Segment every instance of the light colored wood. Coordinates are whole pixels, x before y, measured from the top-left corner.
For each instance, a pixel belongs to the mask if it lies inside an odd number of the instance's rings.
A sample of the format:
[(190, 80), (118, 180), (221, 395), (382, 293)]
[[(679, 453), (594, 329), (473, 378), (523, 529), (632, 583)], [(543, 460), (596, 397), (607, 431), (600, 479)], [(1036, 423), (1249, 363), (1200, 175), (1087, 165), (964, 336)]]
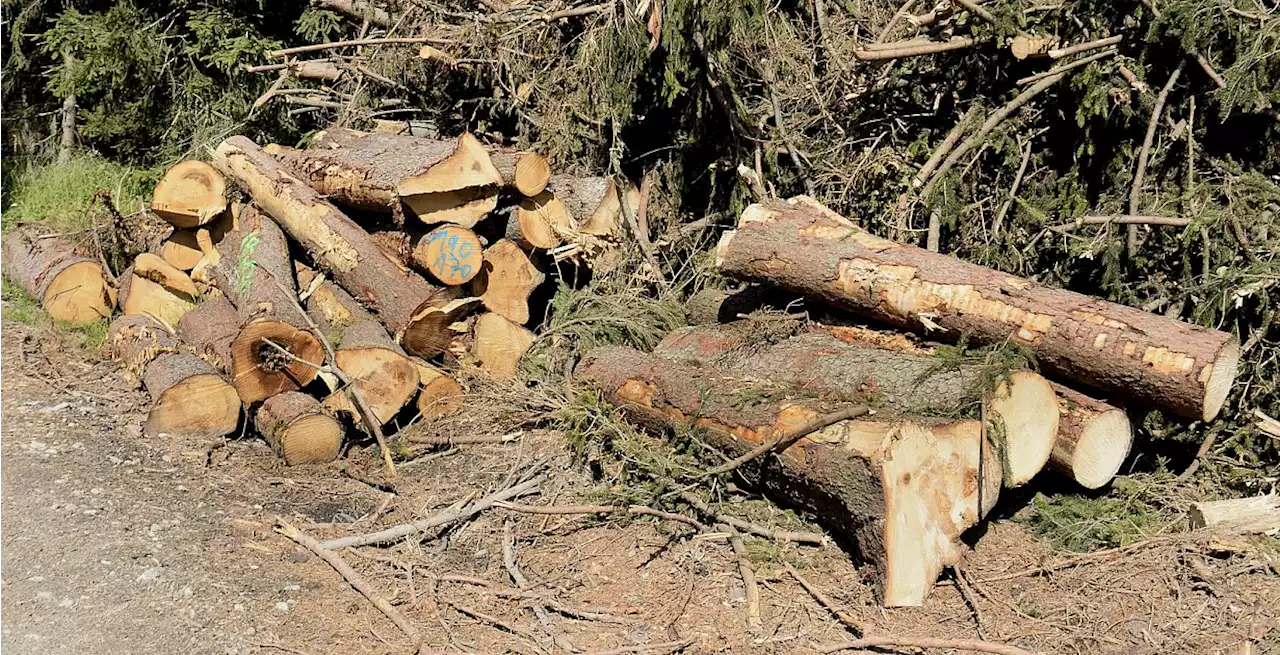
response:
[(413, 197), (475, 187), (499, 186), (503, 184), (502, 176), (493, 164), (484, 146), (471, 133), (464, 133), (457, 140), (454, 152), (425, 171), (400, 181), (397, 187), (397, 194), (407, 202)]
[(144, 383), (153, 400), (144, 429), (145, 433), (151, 436), (165, 435), (195, 439), (210, 439), (233, 433), (239, 422), (241, 404), (234, 388), (203, 360), (186, 353), (164, 353), (152, 360), (145, 368)]
[(1115, 477), (1129, 453), (1133, 439), (1133, 428), (1125, 411), (1055, 383), (1060, 418), (1058, 434), (1050, 460), (1050, 467), (1069, 476), (1086, 489), (1097, 489), (1106, 485)]
[(484, 264), (482, 273), (473, 283), (472, 295), (478, 296), (486, 308), (520, 325), (528, 324), (530, 318), (528, 298), (545, 280), (546, 276), (532, 263), (527, 255), (514, 243), (506, 239), (500, 239), (484, 251)]
[(451, 223), (469, 228), (473, 226), (497, 207), (498, 191), (496, 186), (466, 187), (465, 188), (410, 196), (402, 196), (401, 199), (406, 207), (423, 222), (428, 224)]
[(575, 230), (573, 218), (564, 203), (551, 192), (545, 191), (530, 197), (522, 198), (514, 211), (521, 242), (529, 248), (550, 249), (559, 245), (564, 241), (561, 235), (571, 233)]
[(480, 274), (484, 260), (484, 251), (479, 239), (471, 229), (457, 225), (444, 225), (433, 230), (426, 235), (415, 245), (413, 255), (418, 266), (427, 270), (437, 281), (448, 286), (455, 286), (467, 283)]
[(294, 357), (316, 365), (322, 364), (325, 357), (323, 347), (311, 333), (286, 322), (265, 317), (252, 320), (243, 326), (231, 345), (234, 384), (244, 404), (250, 405), (284, 392), (300, 389), (316, 377), (317, 371), (313, 366), (289, 358), (268, 343), (274, 343), (288, 350)]
[(173, 330), (184, 314), (194, 308), (199, 294), (194, 283), (187, 274), (170, 265), (157, 255), (149, 253), (138, 254), (130, 271), (129, 285), (122, 295), (122, 309), (125, 314), (138, 314), (150, 316)]
[(209, 223), (227, 209), (226, 188), (225, 180), (217, 170), (205, 162), (191, 160), (182, 162), (169, 169), (156, 187), (151, 204), (151, 210), (177, 228), (190, 228)]
[(218, 218), (203, 226), (189, 229), (175, 228), (161, 245), (159, 254), (167, 263), (180, 270), (189, 272), (196, 268), (204, 257), (217, 252), (214, 248), (231, 229), (233, 224), (233, 216), (229, 211), (221, 213)]
[(412, 325), (402, 336), (401, 343), (409, 352), (423, 358), (432, 358), (449, 350), (459, 332), (454, 326), (481, 307), (481, 299), (472, 297), (438, 301), (427, 301), (414, 315)]
[(1192, 529), (1213, 528), (1238, 534), (1280, 534), (1280, 495), (1273, 493), (1261, 496), (1194, 503), (1189, 510), (1189, 518)]
[(341, 424), (326, 412), (317, 400), (301, 392), (285, 392), (267, 399), (258, 410), (254, 419), (256, 427), (276, 453), (290, 465), (316, 464), (331, 461), (337, 457), (341, 450), (343, 431)]
[(463, 408), (463, 389), (453, 377), (418, 360), (417, 365), (421, 387), (416, 403), (419, 413), (423, 420), (430, 421), (458, 413)]
[(1011, 487), (1017, 487), (1027, 483), (1047, 465), (1058, 434), (1057, 401), (1051, 383), (1033, 371), (1021, 370), (1012, 372), (1007, 380), (998, 383), (994, 396), (987, 401), (988, 415), (998, 416), (1003, 434), (995, 436), (992, 441), (1003, 442), (1005, 485)]
[(497, 377), (511, 377), (517, 373), (520, 361), (525, 353), (532, 345), (536, 337), (533, 332), (511, 321), (499, 314), (490, 312), (479, 316), (473, 329), (474, 339), (471, 354), (482, 369)]
[(40, 225), (26, 224), (16, 227), (3, 237), (3, 269), (6, 276), (39, 301), (51, 318), (75, 325), (84, 325), (109, 317), (116, 304), (116, 292), (100, 263), (77, 254), (75, 246), (65, 238), (47, 233)]

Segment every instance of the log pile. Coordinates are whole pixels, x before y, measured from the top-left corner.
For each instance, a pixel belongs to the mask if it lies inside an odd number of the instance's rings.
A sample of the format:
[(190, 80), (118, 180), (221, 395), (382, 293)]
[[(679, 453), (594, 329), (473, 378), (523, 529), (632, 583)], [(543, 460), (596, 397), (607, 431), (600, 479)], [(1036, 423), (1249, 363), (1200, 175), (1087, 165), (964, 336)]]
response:
[[(706, 290), (691, 297), (686, 308), (695, 326), (670, 333), (651, 354), (606, 347), (587, 354), (575, 374), (640, 422), (659, 430), (696, 428), (704, 440), (731, 458), (765, 447), (765, 455), (734, 469), (735, 475), (781, 503), (810, 511), (849, 541), (864, 560), (876, 566), (880, 597), (886, 605), (921, 605), (943, 568), (957, 564), (964, 550), (959, 535), (982, 520), (1002, 489), (1024, 485), (1047, 467), (1092, 490), (1105, 486), (1121, 469), (1134, 439), (1129, 413), (1157, 409), (1192, 420), (1211, 422), (1223, 407), (1235, 379), (1239, 345), (1234, 336), (1023, 279), (870, 234), (807, 197), (750, 206), (718, 245), (715, 262), (720, 273), (753, 284), (737, 294)], [(966, 341), (1033, 352), (1036, 368), (1004, 367), (921, 341), (920, 337), (942, 344)], [(824, 314), (822, 322), (789, 315), (752, 315), (779, 294), (799, 295)], [(855, 406), (870, 408), (870, 415), (818, 425), (780, 448), (768, 446), (796, 427)], [(857, 320), (883, 326), (876, 329), (856, 325)]]

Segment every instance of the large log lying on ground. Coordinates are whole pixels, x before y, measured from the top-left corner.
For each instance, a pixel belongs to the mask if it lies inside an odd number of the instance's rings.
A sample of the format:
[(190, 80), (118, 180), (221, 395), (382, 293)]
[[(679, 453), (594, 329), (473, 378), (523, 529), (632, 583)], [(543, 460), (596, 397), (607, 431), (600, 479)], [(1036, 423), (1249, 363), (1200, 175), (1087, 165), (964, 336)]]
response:
[(241, 215), (237, 229), (230, 231), (219, 245), (220, 258), (215, 270), (219, 288), (237, 309), (240, 327), (230, 347), (234, 383), (244, 403), (249, 405), (286, 391), (297, 390), (310, 383), (319, 374), (315, 366), (323, 364), (325, 355), (319, 340), (310, 332), (306, 320), (296, 306), (295, 275), (285, 236), (278, 225), (251, 204)]
[(328, 462), (336, 458), (341, 450), (343, 431), (341, 423), (325, 412), (321, 404), (311, 396), (298, 392), (285, 392), (267, 399), (258, 409), (254, 418), (255, 426), (275, 452), (289, 464), (294, 465)]
[[(996, 446), (1002, 454), (1005, 483), (1009, 486), (1023, 485), (1047, 465), (1059, 427), (1056, 398), (1050, 383), (1032, 371), (994, 372), (980, 365), (967, 363), (947, 364), (937, 357), (851, 345), (823, 332), (806, 333), (777, 342), (762, 338), (761, 321), (746, 320), (719, 326), (685, 328), (671, 333), (653, 350), (655, 355), (693, 365), (711, 365), (736, 374), (777, 381), (822, 396), (865, 401), (883, 416), (979, 417), (983, 406)], [(1005, 381), (996, 382), (999, 373), (1008, 373)]]
[(286, 171), (252, 142), (242, 137), (234, 137), (222, 142), (215, 154), (215, 163), (243, 184), (256, 200), (310, 255), (314, 263), (354, 297), (361, 305), (375, 313), (393, 333), (398, 335), (410, 327), (416, 310), (436, 293), (434, 287), (384, 254), (370, 236), (309, 186)]
[[(1001, 479), (999, 460), (989, 444), (983, 445), (983, 429), (977, 420), (935, 425), (919, 421), (853, 421), (839, 422), (797, 441), (777, 455), (766, 455), (744, 465), (737, 471), (775, 500), (814, 512), (819, 518), (848, 538), (863, 558), (877, 567), (881, 600), (890, 606), (921, 605), (943, 568), (958, 562), (964, 549), (959, 536), (996, 503)], [(665, 428), (700, 427), (704, 441), (735, 458), (786, 432), (812, 423), (842, 405), (813, 399), (789, 387), (703, 367), (695, 367), (625, 348), (607, 347), (590, 352), (578, 367), (574, 377), (595, 385), (632, 416), (649, 425)]]
[(32, 225), (21, 225), (3, 237), (3, 273), (35, 298), (53, 319), (79, 325), (91, 323), (110, 316), (116, 303), (115, 291), (100, 263), (78, 255), (74, 246), (63, 237), (51, 235)]
[(805, 199), (754, 205), (743, 212), (737, 231), (726, 233), (717, 252), (719, 270), (732, 277), (769, 283), (897, 327), (928, 333), (931, 338), (955, 340), (965, 333), (981, 344), (1011, 341), (1034, 349), (1041, 367), (1052, 377), (1060, 377), (1192, 419), (1211, 421), (1223, 406), (1236, 375), (1239, 352), (1238, 340), (1234, 336), (1072, 292), (1038, 286), (1035, 282), (874, 236)]

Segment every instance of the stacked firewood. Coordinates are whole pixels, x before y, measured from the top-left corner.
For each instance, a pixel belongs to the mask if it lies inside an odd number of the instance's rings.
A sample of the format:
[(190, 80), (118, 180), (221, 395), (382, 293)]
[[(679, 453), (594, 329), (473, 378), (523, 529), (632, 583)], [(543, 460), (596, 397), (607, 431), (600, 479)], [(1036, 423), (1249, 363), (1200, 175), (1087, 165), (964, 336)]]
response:
[[(882, 600), (890, 606), (920, 605), (945, 567), (957, 564), (964, 550), (960, 536), (989, 513), (1001, 490), (1025, 484), (1048, 465), (1088, 488), (1102, 487), (1115, 476), (1128, 455), (1134, 434), (1128, 412), (1157, 409), (1195, 421), (1212, 421), (1224, 405), (1236, 374), (1239, 344), (1232, 335), (1071, 292), (1051, 288), (916, 247), (876, 237), (809, 198), (750, 206), (717, 246), (717, 268), (726, 276), (757, 284), (740, 293), (702, 292), (690, 300), (689, 315), (698, 325), (672, 333), (650, 354), (613, 346), (589, 353), (576, 372), (642, 422), (663, 428), (697, 427), (705, 440), (731, 457), (751, 459), (736, 469), (774, 499), (812, 512), (849, 540), (878, 571)], [(993, 377), (990, 362), (943, 361), (932, 347), (903, 332), (937, 341), (1020, 346), (1034, 353), (1039, 370), (1003, 370)], [(789, 333), (776, 329), (782, 317), (743, 315), (760, 304), (763, 288), (797, 295), (831, 310), (832, 321), (796, 323)], [(855, 318), (884, 328), (856, 326)]]
[[(151, 210), (172, 225), (172, 234), (133, 262), (114, 283), (100, 262), (79, 255), (67, 240), (26, 225), (5, 241), (5, 268), (58, 319), (85, 324), (123, 311), (109, 328), (109, 349), (152, 397), (147, 433), (209, 438), (234, 433), (244, 419), (290, 464), (325, 462), (338, 456), (348, 423), (382, 440), (382, 427), (395, 419), (434, 418), (459, 411), (462, 389), (449, 370), (470, 365), (496, 376), (513, 376), (542, 318), (529, 298), (560, 269), (579, 265), (606, 266), (620, 238), (621, 212), (635, 206), (635, 190), (608, 179), (554, 175), (538, 153), (486, 147), (468, 133), (452, 141), (336, 129), (319, 135), (308, 150), (258, 145), (243, 137), (228, 138), (214, 150), (212, 164), (188, 160), (171, 168), (155, 189)], [(246, 191), (243, 202), (228, 202), (229, 180)]]

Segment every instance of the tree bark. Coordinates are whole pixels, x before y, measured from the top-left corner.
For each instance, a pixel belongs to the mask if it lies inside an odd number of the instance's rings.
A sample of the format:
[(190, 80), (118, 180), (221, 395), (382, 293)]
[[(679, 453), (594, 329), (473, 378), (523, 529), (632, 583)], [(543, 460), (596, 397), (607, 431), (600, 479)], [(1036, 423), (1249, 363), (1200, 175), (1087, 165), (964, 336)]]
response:
[(255, 199), (310, 255), (314, 263), (354, 297), (364, 307), (375, 313), (393, 333), (400, 334), (410, 327), (416, 310), (437, 292), (434, 287), (384, 254), (368, 234), (324, 199), (313, 189), (287, 172), (252, 142), (242, 137), (233, 137), (220, 144), (215, 155), (216, 164), (248, 188)]
[(1101, 488), (1113, 479), (1128, 456), (1133, 440), (1132, 426), (1125, 411), (1055, 383), (1054, 388), (1057, 394), (1060, 418), (1058, 434), (1050, 460), (1050, 467), (1068, 476), (1087, 489)]
[(149, 316), (143, 315), (121, 315), (111, 322), (107, 332), (106, 349), (111, 357), (121, 363), (127, 381), (135, 386), (141, 384), (144, 371), (149, 363), (161, 354), (179, 352), (181, 344), (166, 328)]
[(215, 296), (207, 299), (183, 316), (176, 327), (178, 337), (194, 350), (195, 354), (222, 373), (231, 373), (233, 369), (233, 350), (232, 345), (241, 327), (240, 317), (234, 305), (223, 296)]
[(1059, 427), (1056, 398), (1050, 383), (1031, 371), (1016, 371), (997, 385), (997, 376), (1004, 372), (969, 363), (948, 364), (936, 356), (916, 355), (845, 343), (827, 333), (813, 332), (788, 338), (767, 332), (767, 322), (748, 320), (715, 327), (684, 328), (671, 333), (653, 350), (655, 355), (693, 365), (710, 365), (737, 374), (776, 381), (819, 396), (868, 402), (880, 415), (892, 417), (932, 416), (955, 419), (987, 417), (989, 434), (1002, 458), (1005, 485), (1012, 487), (1024, 484), (1047, 465)]
[(194, 439), (210, 439), (233, 433), (239, 422), (241, 403), (234, 387), (200, 358), (185, 353), (166, 353), (158, 356), (145, 366), (144, 384), (153, 401), (145, 427), (145, 433), (152, 436), (163, 434)]
[(77, 95), (71, 92), (64, 100), (61, 111), (61, 133), (58, 157), (58, 164), (63, 165), (69, 164), (75, 145), (76, 129)]
[(743, 214), (738, 229), (723, 236), (717, 255), (718, 269), (730, 276), (772, 284), (894, 326), (929, 334), (931, 338), (955, 340), (967, 334), (980, 343), (1003, 343), (1009, 340), (1034, 350), (1041, 366), (1050, 374), (1196, 420), (1212, 420), (1224, 404), (1236, 374), (1239, 348), (1236, 337), (1069, 291), (1041, 287), (1031, 281), (874, 236), (833, 215), (798, 201), (750, 206)]
[[(887, 606), (921, 605), (943, 568), (957, 563), (964, 551), (959, 535), (980, 520), (979, 507), (990, 508), (999, 492), (999, 461), (990, 447), (982, 448), (982, 428), (975, 420), (940, 425), (916, 421), (853, 421), (840, 422), (797, 441), (775, 456), (758, 457), (737, 469), (749, 482), (777, 500), (811, 512), (851, 541), (860, 556), (877, 567), (880, 597)], [(700, 428), (703, 439), (729, 457), (737, 457), (787, 431), (812, 422), (840, 407), (840, 403), (813, 399), (789, 386), (731, 375), (711, 367), (693, 367), (625, 348), (607, 347), (590, 352), (575, 372), (575, 378), (594, 384), (632, 416), (649, 426), (665, 428)]]
[(41, 303), (46, 312), (54, 319), (77, 325), (89, 324), (110, 316), (116, 304), (116, 293), (100, 263), (77, 254), (75, 246), (64, 238), (52, 235), (31, 223), (17, 227), (3, 237), (3, 273)]
[(290, 465), (322, 463), (334, 460), (341, 450), (343, 431), (341, 424), (324, 410), (319, 402), (310, 396), (297, 392), (285, 392), (267, 399), (258, 410), (254, 418), (255, 426), (275, 452)]

